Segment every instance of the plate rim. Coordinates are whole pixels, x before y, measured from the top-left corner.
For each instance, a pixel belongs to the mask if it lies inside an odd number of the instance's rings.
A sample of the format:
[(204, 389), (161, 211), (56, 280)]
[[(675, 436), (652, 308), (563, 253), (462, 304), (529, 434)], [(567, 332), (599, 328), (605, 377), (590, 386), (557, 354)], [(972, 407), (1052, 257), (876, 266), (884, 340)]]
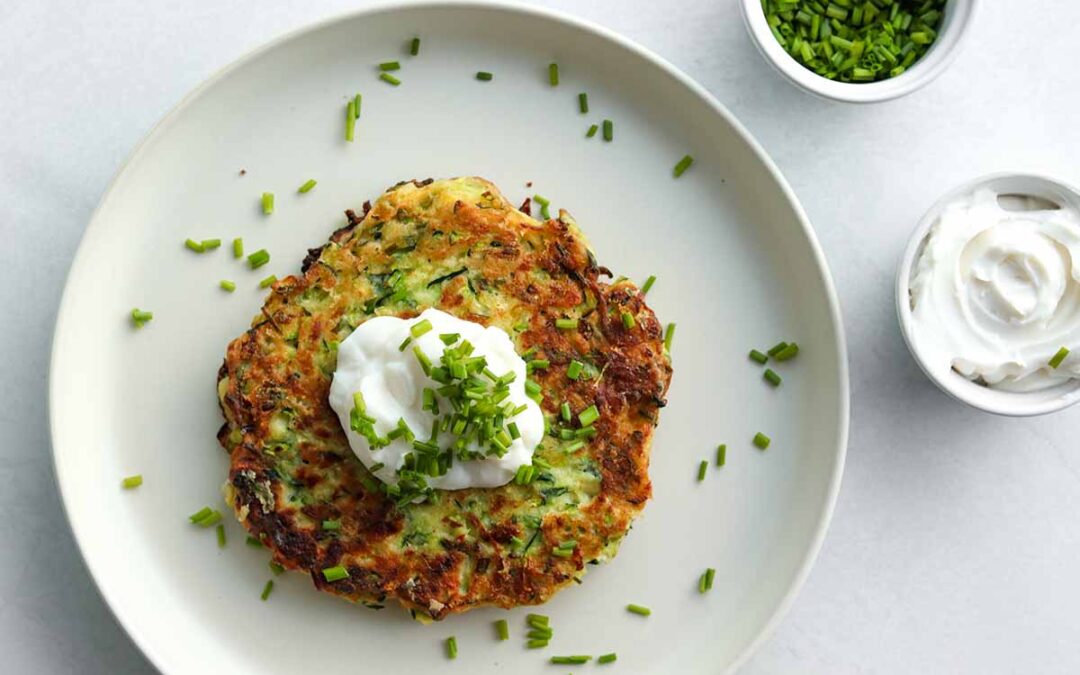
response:
[(622, 48), (656, 65), (668, 76), (693, 93), (729, 124), (762, 164), (792, 206), (824, 286), (830, 321), (836, 335), (835, 348), (839, 380), (839, 429), (834, 465), (812, 540), (782, 598), (757, 633), (737, 655), (725, 672), (736, 672), (768, 641), (789, 611), (809, 575), (823, 545), (836, 506), (846, 459), (850, 427), (850, 381), (847, 346), (839, 298), (824, 252), (802, 204), (770, 156), (741, 122), (707, 89), (664, 58), (631, 39), (600, 24), (560, 10), (523, 4), (515, 0), (377, 0), (364, 8), (338, 12), (271, 37), (213, 72), (187, 93), (143, 135), (111, 177), (83, 231), (65, 278), (52, 334), (47, 385), (47, 409), (53, 475), (68, 527), (81, 559), (107, 609), (138, 649), (159, 672), (169, 672), (163, 659), (131, 617), (124, 617), (100, 580), (101, 573), (89, 559), (84, 544), (87, 525), (78, 525), (70, 500), (56, 442), (57, 416), (57, 378), (55, 369), (60, 335), (66, 330), (68, 307), (72, 302), (72, 279), (88, 257), (84, 245), (94, 228), (104, 227), (99, 221), (102, 208), (109, 203), (123, 174), (146, 150), (196, 99), (235, 71), (284, 44), (337, 23), (380, 14), (441, 9), (492, 10), (546, 19), (576, 28)]

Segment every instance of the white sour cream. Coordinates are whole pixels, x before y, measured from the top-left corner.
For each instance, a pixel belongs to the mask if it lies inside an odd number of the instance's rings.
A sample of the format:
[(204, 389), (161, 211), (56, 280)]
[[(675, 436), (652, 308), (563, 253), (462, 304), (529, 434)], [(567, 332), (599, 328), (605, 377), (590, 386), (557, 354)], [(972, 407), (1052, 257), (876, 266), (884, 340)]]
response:
[[(385, 465), (373, 474), (386, 484), (397, 484), (396, 473), (413, 447), (404, 438), (398, 438), (385, 447), (373, 450), (363, 436), (351, 430), (350, 423), (354, 392), (362, 392), (368, 415), (376, 419), (374, 426), (379, 436), (386, 436), (402, 418), (421, 440), (428, 440), (434, 416), (430, 411), (422, 410), (422, 392), (425, 387), (438, 387), (424, 372), (412, 350), (412, 346), (419, 346), (436, 365), (447, 346), (438, 338), (440, 334), (456, 333), (476, 347), (472, 356), (484, 356), (491, 371), (499, 375), (511, 371), (515, 373), (508, 398), (515, 406), (526, 405), (527, 409), (513, 418), (522, 436), (512, 442), (503, 456), (466, 461), (455, 460), (445, 475), (426, 478), (430, 487), (450, 490), (474, 487), (495, 487), (510, 482), (520, 465), (531, 463), (533, 452), (544, 436), (544, 418), (539, 406), (525, 394), (526, 364), (516, 352), (509, 336), (501, 329), (459, 319), (437, 309), (427, 309), (417, 318), (405, 320), (394, 317), (375, 317), (363, 323), (339, 345), (337, 363), (328, 400), (338, 416), (354, 454), (366, 466)], [(410, 327), (425, 319), (431, 322), (432, 329), (412, 342), (403, 352), (398, 347), (410, 334)], [(440, 434), (440, 447), (448, 447), (454, 438), (450, 433)], [(448, 410), (449, 403), (440, 398), (441, 409)]]
[(912, 337), (932, 368), (952, 369), (966, 377), (993, 388), (1012, 391), (1030, 391), (1050, 388), (1080, 375), (1080, 353), (1069, 356), (1056, 370), (1047, 365), (1061, 347), (1080, 350), (1080, 215), (1074, 209), (1042, 210), (1007, 210), (1002, 207), (995, 192), (984, 187), (949, 204), (933, 226), (915, 266), (910, 287), (913, 326)]

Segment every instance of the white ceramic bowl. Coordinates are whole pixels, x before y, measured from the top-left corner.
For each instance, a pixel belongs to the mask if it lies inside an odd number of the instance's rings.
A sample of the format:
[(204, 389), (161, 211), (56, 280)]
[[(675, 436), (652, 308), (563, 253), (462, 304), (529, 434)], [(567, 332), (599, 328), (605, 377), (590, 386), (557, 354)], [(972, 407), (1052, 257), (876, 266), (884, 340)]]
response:
[(925, 85), (942, 73), (959, 53), (964, 40), (969, 33), (980, 0), (947, 0), (945, 14), (938, 37), (925, 55), (898, 77), (871, 83), (846, 83), (827, 79), (806, 68), (783, 49), (771, 32), (759, 0), (741, 0), (744, 18), (753, 42), (769, 63), (789, 80), (807, 92), (832, 100), (857, 103), (869, 103), (892, 99), (908, 94)]
[(1029, 392), (1012, 392), (993, 389), (973, 382), (952, 370), (944, 371), (931, 365), (913, 338), (912, 312), (909, 289), (912, 271), (922, 251), (929, 231), (947, 204), (978, 187), (989, 187), (1000, 194), (1036, 197), (1064, 207), (1080, 210), (1080, 191), (1049, 177), (1031, 174), (998, 173), (982, 177), (964, 184), (947, 193), (934, 204), (919, 222), (905, 251), (899, 267), (896, 285), (896, 306), (902, 334), (909, 349), (922, 370), (940, 389), (954, 398), (980, 410), (1007, 416), (1034, 416), (1058, 411), (1080, 401), (1080, 381), (1074, 380), (1049, 389)]

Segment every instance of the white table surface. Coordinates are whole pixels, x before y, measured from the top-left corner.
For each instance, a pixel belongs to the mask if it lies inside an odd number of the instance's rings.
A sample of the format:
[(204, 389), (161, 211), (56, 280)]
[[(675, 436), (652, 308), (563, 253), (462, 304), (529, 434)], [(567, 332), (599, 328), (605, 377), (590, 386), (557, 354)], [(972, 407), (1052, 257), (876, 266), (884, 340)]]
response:
[[(546, 0), (541, 3), (601, 22), (652, 49), (701, 82), (745, 124), (771, 154), (798, 194), (819, 234), (842, 300), (851, 361), (853, 418), (847, 468), (832, 528), (808, 582), (780, 629), (746, 667), (745, 673), (1080, 672), (1080, 517), (1080, 449), (1075, 444), (1080, 409), (1034, 420), (1002, 419), (970, 411), (937, 391), (912, 362), (897, 329), (892, 300), (894, 267), (916, 219), (943, 191), (978, 174), (1011, 169), (1035, 170), (1080, 184), (1079, 43), (1080, 3), (1064, 0), (985, 1), (970, 44), (948, 72), (925, 89), (899, 101), (865, 107), (820, 102), (776, 76), (749, 42), (735, 0)], [(0, 368), (0, 671), (15, 673), (119, 673), (152, 671), (97, 594), (69, 534), (52, 476), (46, 405), (46, 377), (52, 329), (64, 279), (84, 226), (108, 182), (138, 140), (192, 87), (251, 48), (300, 24), (363, 5), (362, 0), (192, 2), (37, 0), (6, 3), (0, 14), (0, 302), (3, 311)]]

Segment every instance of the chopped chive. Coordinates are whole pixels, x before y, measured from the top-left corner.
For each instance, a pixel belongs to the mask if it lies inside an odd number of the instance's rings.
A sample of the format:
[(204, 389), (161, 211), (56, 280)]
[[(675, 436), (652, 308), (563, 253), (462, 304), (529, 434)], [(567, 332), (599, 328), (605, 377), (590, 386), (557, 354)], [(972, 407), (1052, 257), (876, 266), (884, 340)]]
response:
[(711, 568), (707, 568), (705, 574), (705, 584), (706, 590), (711, 590), (714, 582), (715, 573), (715, 569)]
[(266, 582), (266, 583), (260, 597), (262, 601), (266, 601), (270, 595), (273, 589), (274, 585), (274, 581), (271, 579)]
[(264, 265), (270, 261), (270, 255), (266, 249), (261, 249), (247, 257), (248, 262), (251, 269), (256, 269)]
[(222, 517), (220, 512), (209, 507), (205, 507), (189, 517), (190, 522), (201, 527), (206, 528), (211, 527), (217, 524), (221, 521)]
[(361, 115), (362, 97), (361, 93), (357, 93), (354, 97), (353, 101), (354, 105), (354, 118), (359, 119)]
[(530, 613), (526, 615), (527, 622), (530, 625), (538, 624), (545, 627), (549, 625), (550, 619), (548, 616), (534, 613)]
[(724, 466), (726, 462), (726, 444), (720, 444), (717, 449), (716, 462), (717, 466), (720, 467)]
[(343, 566), (340, 565), (331, 567), (322, 570), (322, 575), (327, 582), (332, 582), (344, 579), (349, 577), (349, 571)]
[(410, 333), (413, 338), (418, 338), (432, 330), (432, 325), (429, 319), (423, 319), (410, 327)]
[(276, 575), (282, 574), (285, 570), (284, 566), (272, 560), (268, 562), (268, 566), (272, 572)]
[(1053, 369), (1057, 369), (1069, 354), (1070, 350), (1062, 346), (1051, 359), (1048, 365)]
[(406, 337), (400, 345), (399, 344), (398, 351), (403, 352), (409, 345), (412, 341), (412, 337)]
[(577, 380), (583, 370), (584, 364), (574, 359), (569, 365), (567, 369), (567, 377), (572, 380)]
[(494, 623), (498, 640), (503, 641), (509, 639), (509, 633), (508, 622), (504, 619), (500, 619)]
[(345, 140), (348, 142), (354, 142), (355, 136), (355, 125), (358, 114), (354, 98), (354, 100), (349, 101), (346, 108), (345, 125)]
[(133, 489), (141, 486), (143, 482), (143, 478), (141, 474), (138, 474), (129, 476), (122, 479), (121, 484), (123, 489)]
[(516, 423), (512, 422), (507, 425), (507, 429), (510, 436), (512, 440), (517, 440), (521, 438), (520, 431)]
[(207, 239), (200, 242), (203, 250), (207, 251), (215, 249), (221, 246), (221, 239)]
[(394, 86), (400, 85), (400, 80), (387, 72), (382, 72), (378, 78)]
[(783, 349), (772, 356), (778, 361), (786, 361), (795, 357), (799, 352), (799, 346), (795, 343), (790, 343)]
[(535, 628), (527, 632), (526, 637), (529, 639), (543, 640), (548, 641), (553, 637), (553, 633), (550, 628), (546, 629), (539, 629)]
[(226, 546), (227, 542), (225, 529), (223, 524), (218, 524), (216, 530), (217, 543), (219, 548), (223, 548)]
[(640, 289), (642, 294), (643, 295), (647, 294), (654, 284), (656, 280), (656, 275), (650, 275)]
[(420, 47), (421, 41), (419, 37), (416, 37), (412, 39), (410, 47), (410, 55), (414, 56), (418, 55)]
[(699, 465), (697, 475), (697, 480), (700, 482), (704, 480), (707, 473), (708, 463), (706, 460), (702, 460)]
[(581, 412), (578, 416), (578, 420), (582, 427), (587, 427), (592, 425), (600, 416), (597, 406), (594, 404)]
[(490, 72), (482, 71), (478, 71), (475, 76), (477, 80), (484, 81), (491, 81), (493, 78), (493, 74)]
[(134, 308), (131, 313), (132, 322), (136, 328), (140, 328), (153, 319), (153, 313), (149, 311), (141, 310), (137, 308)]
[(773, 387), (777, 387), (782, 383), (782, 378), (774, 371), (772, 369), (766, 368), (763, 375), (764, 379), (770, 383)]
[(263, 214), (268, 215), (272, 214), (274, 210), (274, 194), (269, 192), (262, 193), (261, 202)]
[(603, 124), (603, 137), (604, 141), (609, 142), (613, 140), (613, 123), (611, 120), (605, 119), (602, 124)]
[(533, 359), (526, 362), (527, 369), (531, 372), (536, 370), (545, 369), (550, 366), (550, 361), (546, 359)]
[(584, 664), (591, 660), (592, 656), (582, 655), (575, 655), (571, 656), (553, 656), (549, 659), (552, 664), (569, 665), (580, 664)]
[(563, 448), (564, 453), (568, 454), (572, 454), (576, 452), (585, 446), (585, 441), (581, 440), (576, 440)]
[(527, 642), (525, 646), (529, 649), (534, 649), (548, 647), (549, 641), (545, 639), (532, 639)]
[(445, 345), (450, 346), (454, 344), (460, 340), (460, 334), (456, 333), (449, 333), (447, 334), (440, 334), (439, 338)]
[(767, 436), (760, 432), (757, 432), (753, 438), (753, 443), (758, 449), (764, 450), (768, 448), (772, 440)]
[(588, 96), (586, 92), (582, 92), (578, 94), (579, 109), (580, 113), (585, 114), (589, 112), (588, 100)]
[(203, 508), (193, 514), (189, 516), (189, 521), (193, 523), (197, 523), (210, 516), (214, 511), (208, 506), (204, 506)]
[(633, 314), (629, 312), (624, 311), (621, 315), (622, 322), (624, 326), (627, 330), (633, 329), (636, 324)]
[(780, 342), (775, 345), (767, 351), (767, 356), (776, 356), (780, 352), (788, 347), (788, 343), (784, 342)]
[(550, 85), (554, 87), (559, 84), (559, 68), (557, 63), (551, 63), (548, 67), (549, 81)]
[(235, 291), (236, 287), (235, 282), (227, 280), (221, 280), (219, 283), (220, 288), (230, 293)]
[(564, 401), (560, 407), (560, 415), (564, 422), (570, 422), (572, 419), (572, 413), (569, 402)]
[(707, 591), (706, 584), (706, 574), (702, 573), (699, 578), (698, 583), (698, 593), (703, 594)]
[(678, 178), (691, 166), (694, 160), (691, 155), (685, 155), (675, 166), (673, 171), (674, 177)]
[(267, 288), (273, 284), (277, 281), (277, 277), (274, 275), (270, 275), (259, 282), (259, 287), (263, 289)]
[(298, 193), (307, 193), (316, 186), (317, 182), (315, 179), (309, 179), (298, 188)]
[(646, 607), (634, 604), (627, 605), (627, 609), (629, 612), (643, 616), (647, 616), (651, 615), (651, 610)]
[(244, 251), (243, 242), (242, 238), (235, 238), (233, 241), (233, 252), (234, 258), (242, 258)]
[(456, 637), (451, 636), (447, 638), (445, 643), (447, 656), (450, 659), (456, 659), (458, 652)]
[(670, 353), (676, 325), (675, 323), (669, 323), (665, 329), (664, 342), (664, 346), (666, 351)]
[(400, 69), (400, 63), (396, 61), (392, 61), (388, 62), (384, 62), (379, 64), (379, 69), (384, 72), (391, 71), (395, 71)]
[(341, 522), (340, 519), (336, 519), (332, 520), (323, 520), (321, 524), (323, 530), (340, 530), (341, 526)]
[(596, 124), (592, 124), (587, 131), (586, 138), (590, 138), (594, 137), (599, 129), (599, 126)]
[(565, 318), (561, 318), (555, 320), (555, 325), (558, 329), (569, 330), (575, 329), (578, 327), (579, 323), (578, 319)]
[(257, 538), (251, 536), (247, 536), (245, 543), (250, 546), (254, 547), (263, 548), (263, 543)]
[(185, 247), (197, 253), (203, 253), (205, 250), (203, 244), (192, 239), (187, 238), (184, 243)]
[(749, 353), (749, 358), (759, 364), (764, 364), (768, 362), (769, 356), (753, 348)]
[(597, 664), (605, 664), (615, 662), (617, 659), (617, 653), (610, 653), (602, 655), (597, 658)]

